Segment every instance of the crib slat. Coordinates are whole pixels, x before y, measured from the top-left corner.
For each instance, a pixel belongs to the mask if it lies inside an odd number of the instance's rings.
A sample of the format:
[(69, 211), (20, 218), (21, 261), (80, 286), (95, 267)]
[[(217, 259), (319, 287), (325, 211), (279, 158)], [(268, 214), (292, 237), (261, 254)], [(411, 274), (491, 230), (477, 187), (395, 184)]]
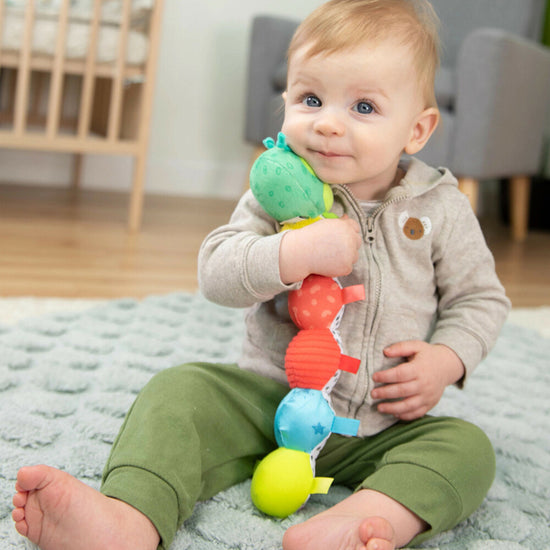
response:
[(30, 60), (32, 48), (32, 35), (35, 13), (34, 0), (29, 0), (26, 4), (24, 20), (23, 42), (21, 46), (20, 57), (21, 59), (17, 76), (15, 100), (14, 131), (16, 135), (21, 136), (26, 130), (26, 115), (29, 89), (30, 79)]
[(138, 138), (146, 150), (148, 146), (148, 142), (149, 124), (152, 112), (153, 102), (153, 94), (155, 86), (158, 56), (160, 45), (161, 26), (164, 0), (154, 0), (154, 3), (151, 16), (149, 34), (149, 48), (145, 72), (147, 76), (144, 86), (144, 92), (139, 119)]
[(78, 129), (78, 136), (83, 139), (87, 137), (89, 131), (91, 114), (95, 75), (95, 67), (101, 10), (102, 0), (95, 0), (88, 47), (82, 90), (79, 114)]
[(53, 70), (50, 83), (49, 100), (46, 133), (49, 138), (54, 138), (58, 132), (62, 95), (63, 71), (69, 6), (69, 0), (63, 0), (58, 18), (57, 36)]
[[(30, 59), (30, 67), (31, 71), (51, 72), (53, 69), (53, 58), (43, 55), (33, 53)], [(64, 64), (64, 73), (81, 76), (84, 75), (86, 62), (83, 60), (66, 58)], [(19, 52), (9, 51), (4, 51), (1, 60), (2, 66), (12, 68), (18, 69), (20, 65), (20, 61)], [(113, 62), (96, 62), (94, 72), (96, 77), (112, 78), (113, 74)], [(125, 78), (140, 80), (144, 78), (144, 70), (142, 65), (127, 65), (125, 68)]]
[(116, 68), (112, 86), (109, 111), (108, 138), (111, 142), (119, 139), (121, 119), (121, 112), (124, 78), (124, 69), (126, 64), (127, 46), (127, 42), (130, 20), (131, 0), (123, 0), (122, 18), (120, 30)]
[(1, 70), (2, 49), (3, 33), (4, 21), (3, 17), (4, 15), (3, 10), (4, 12), (4, 3), (2, 0), (0, 3), (0, 68)]
[(163, 6), (163, 0), (154, 0), (152, 19), (149, 23), (149, 36), (150, 40), (147, 64), (145, 71), (147, 76), (144, 85), (144, 90), (138, 118), (139, 122), (138, 131), (138, 141), (139, 153), (136, 157), (136, 164), (129, 206), (129, 229), (134, 232), (140, 228), (143, 208), (143, 192), (145, 180), (145, 161), (147, 155), (149, 140), (149, 125), (152, 113), (153, 95), (154, 90), (160, 37), (161, 18)]

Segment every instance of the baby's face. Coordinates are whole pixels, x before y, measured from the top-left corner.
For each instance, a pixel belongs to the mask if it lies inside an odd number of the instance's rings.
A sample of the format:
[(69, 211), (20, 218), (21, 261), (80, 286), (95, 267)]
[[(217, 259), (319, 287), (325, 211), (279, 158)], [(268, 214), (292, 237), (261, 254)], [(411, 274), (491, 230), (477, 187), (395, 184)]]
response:
[(320, 179), (330, 184), (349, 184), (358, 198), (369, 199), (382, 198), (394, 181), (399, 159), (403, 151), (414, 153), (414, 140), (418, 133), (417, 119), (424, 110), (424, 102), (418, 83), (411, 55), (408, 49), (390, 40), (373, 47), (366, 43), (351, 50), (305, 57), (306, 48), (299, 49), (291, 58), (289, 64), (287, 90), (284, 95), (285, 103), (285, 117), (282, 130), (293, 150), (310, 164)]

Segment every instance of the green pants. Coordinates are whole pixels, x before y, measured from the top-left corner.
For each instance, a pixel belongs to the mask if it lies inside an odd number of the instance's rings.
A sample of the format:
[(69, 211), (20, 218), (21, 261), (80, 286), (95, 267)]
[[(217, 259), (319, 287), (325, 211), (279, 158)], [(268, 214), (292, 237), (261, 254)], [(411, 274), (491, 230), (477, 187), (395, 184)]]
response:
[[(169, 547), (180, 524), (190, 516), (196, 503), (250, 477), (256, 462), (277, 447), (273, 432), (274, 414), (279, 403), (288, 391), (288, 387), (231, 365), (189, 364), (165, 370), (154, 376), (139, 395), (129, 411), (106, 464), (101, 491), (106, 495), (123, 500), (142, 512), (153, 522), (161, 537), (161, 550)], [(431, 529), (415, 538), (414, 544), (454, 526), (469, 515), (480, 505), (494, 479), (495, 461), (492, 446), (483, 432), (472, 424), (453, 418), (425, 417), (413, 422), (396, 424), (380, 434), (365, 438), (348, 438), (332, 434), (317, 461), (317, 475), (334, 477), (335, 482), (355, 489), (370, 488), (386, 494), (401, 503), (427, 522)]]

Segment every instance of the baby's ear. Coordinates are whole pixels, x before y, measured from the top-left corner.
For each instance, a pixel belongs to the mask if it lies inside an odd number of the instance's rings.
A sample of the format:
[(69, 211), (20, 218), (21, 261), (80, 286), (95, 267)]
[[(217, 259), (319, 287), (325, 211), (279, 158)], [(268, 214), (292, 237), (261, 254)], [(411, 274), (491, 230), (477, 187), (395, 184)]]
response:
[(412, 155), (420, 151), (427, 142), (438, 125), (440, 118), (440, 114), (438, 109), (434, 107), (430, 107), (421, 112), (418, 116), (413, 126), (410, 139), (405, 148), (405, 152), (410, 155)]
[(283, 101), (286, 103), (287, 95), (287, 91), (285, 90), (282, 94)]

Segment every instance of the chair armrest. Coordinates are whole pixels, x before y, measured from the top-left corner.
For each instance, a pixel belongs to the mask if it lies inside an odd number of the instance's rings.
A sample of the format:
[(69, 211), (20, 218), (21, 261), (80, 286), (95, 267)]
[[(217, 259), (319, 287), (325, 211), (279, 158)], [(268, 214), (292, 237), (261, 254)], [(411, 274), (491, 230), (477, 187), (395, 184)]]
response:
[(540, 159), (547, 116), (550, 103), (550, 49), (531, 41), (501, 30), (484, 28), (472, 32), (465, 40), (458, 57), (456, 75), (457, 79), (455, 145), (450, 165), (456, 174), (479, 178), (502, 177), (521, 174), (527, 175), (536, 173), (540, 167)]
[(245, 135), (246, 140), (259, 145), (267, 135), (267, 121), (269, 117), (269, 103), (274, 91), (273, 82), (278, 68), (284, 63), (289, 43), (299, 22), (291, 19), (268, 16), (258, 16), (253, 19), (249, 54), (247, 84), (247, 97)]

